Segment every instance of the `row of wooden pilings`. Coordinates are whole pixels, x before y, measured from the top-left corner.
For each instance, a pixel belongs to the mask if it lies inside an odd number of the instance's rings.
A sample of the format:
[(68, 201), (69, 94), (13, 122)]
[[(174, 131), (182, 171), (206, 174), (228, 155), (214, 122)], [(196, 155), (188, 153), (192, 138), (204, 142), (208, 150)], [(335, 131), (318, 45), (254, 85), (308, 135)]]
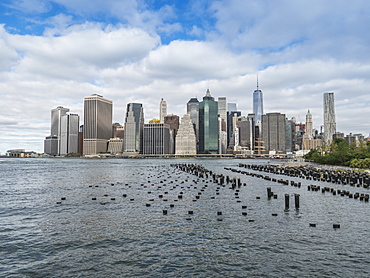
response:
[(227, 175), (217, 174), (212, 171), (211, 171), (200, 165), (196, 164), (189, 164), (183, 163), (181, 164), (171, 164), (171, 166), (177, 168), (181, 170), (197, 176), (200, 178), (212, 178), (213, 182), (218, 184), (221, 185), (231, 184), (232, 188), (241, 187), (242, 184), (240, 178), (232, 177), (231, 177)]
[(286, 166), (270, 165), (263, 165), (245, 164), (239, 163), (239, 167), (251, 169), (257, 171), (272, 173), (278, 175), (283, 175), (293, 177), (297, 177), (309, 180), (328, 182), (345, 185), (348, 184), (352, 186), (360, 187), (369, 188), (370, 184), (370, 175), (366, 173), (355, 172), (351, 170), (343, 171), (338, 171), (318, 168), (301, 166), (291, 167)]
[[(262, 178), (269, 181), (276, 182), (286, 185), (289, 185), (300, 188), (302, 184), (299, 182), (292, 181), (281, 179), (272, 178), (269, 176), (265, 176), (261, 174), (244, 171), (238, 169), (228, 168), (225, 167), (224, 169), (234, 172), (242, 174), (248, 175), (259, 178)], [(369, 202), (369, 194), (361, 194), (357, 192), (355, 193), (350, 193), (349, 191), (337, 189), (326, 187), (322, 188), (322, 193), (329, 191), (334, 195), (347, 196), (350, 198), (357, 199), (361, 201)], [(309, 185), (308, 187), (308, 191), (320, 191), (321, 186), (315, 185)], [(251, 167), (247, 167), (245, 168), (254, 169)], [(238, 166), (242, 167), (244, 166), (240, 166), (241, 164)], [(242, 164), (242, 165), (246, 165), (247, 164)], [(259, 166), (261, 165), (256, 165)]]

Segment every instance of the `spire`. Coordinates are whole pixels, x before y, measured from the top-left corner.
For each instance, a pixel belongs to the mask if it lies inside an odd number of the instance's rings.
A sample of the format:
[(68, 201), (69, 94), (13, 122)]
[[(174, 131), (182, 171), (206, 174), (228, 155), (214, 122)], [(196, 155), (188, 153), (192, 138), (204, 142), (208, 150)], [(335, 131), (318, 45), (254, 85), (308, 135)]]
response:
[(206, 95), (206, 97), (211, 97), (211, 95), (209, 89), (210, 88), (207, 88)]
[(308, 110), (307, 115), (311, 115), (309, 108)]
[(258, 73), (257, 76), (257, 92), (259, 90), (258, 77)]

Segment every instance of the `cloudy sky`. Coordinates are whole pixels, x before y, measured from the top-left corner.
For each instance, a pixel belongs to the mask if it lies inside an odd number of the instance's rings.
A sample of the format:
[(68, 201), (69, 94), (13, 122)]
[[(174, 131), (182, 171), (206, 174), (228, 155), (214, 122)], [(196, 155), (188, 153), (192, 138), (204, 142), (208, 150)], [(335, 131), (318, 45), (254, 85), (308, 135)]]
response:
[(63, 106), (80, 115), (83, 121), (83, 97), (97, 93), (114, 102), (114, 122), (123, 123), (127, 102), (143, 102), (146, 121), (152, 118), (158, 118), (160, 98), (164, 98), (168, 104), (168, 112), (182, 116), (186, 111), (186, 102), (192, 97), (202, 98), (208, 87), (214, 97), (226, 96), (228, 102), (237, 102), (239, 110), (245, 115), (252, 112), (252, 93), (256, 88), (256, 77), (258, 73), (260, 89), (264, 92), (264, 112), (281, 112), (304, 123), (308, 108), (313, 115), (314, 127), (318, 129), (323, 123), (323, 92), (334, 92), (338, 131), (346, 133), (361, 133), (368, 137), (370, 130), (370, 0), (218, 0), (52, 0), (1, 0), (0, 8), (0, 154), (13, 147), (43, 152), (43, 139), (50, 134), (50, 110), (58, 106)]

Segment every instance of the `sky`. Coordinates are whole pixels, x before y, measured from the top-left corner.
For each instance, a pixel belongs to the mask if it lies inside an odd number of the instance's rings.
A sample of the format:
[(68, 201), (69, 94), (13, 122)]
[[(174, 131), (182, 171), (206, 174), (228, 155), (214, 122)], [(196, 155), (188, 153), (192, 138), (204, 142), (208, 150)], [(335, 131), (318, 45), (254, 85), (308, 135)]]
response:
[(252, 94), (256, 87), (257, 76), (264, 95), (264, 113), (276, 112), (285, 113), (288, 118), (295, 117), (298, 122), (304, 122), (308, 109), (313, 116), (314, 128), (319, 129), (323, 122), (323, 92), (334, 92), (337, 131), (346, 133), (361, 133), (368, 138), (370, 130), (370, 0), (218, 0), (52, 0), (1, 0), (0, 5), (0, 155), (11, 149), (22, 148), (30, 151), (43, 152), (43, 139), (50, 134), (50, 117), (51, 109), (61, 106), (69, 108), (70, 112), (79, 114), (83, 124), (83, 97), (98, 93), (113, 102), (113, 121), (124, 124), (127, 102), (138, 102), (143, 104), (146, 122), (159, 116), (159, 104), (162, 97), (167, 101), (168, 112), (182, 116), (186, 113), (186, 104), (190, 98), (197, 97), (201, 101), (208, 87), (214, 98), (225, 96), (230, 103), (236, 103), (243, 116), (252, 113)]

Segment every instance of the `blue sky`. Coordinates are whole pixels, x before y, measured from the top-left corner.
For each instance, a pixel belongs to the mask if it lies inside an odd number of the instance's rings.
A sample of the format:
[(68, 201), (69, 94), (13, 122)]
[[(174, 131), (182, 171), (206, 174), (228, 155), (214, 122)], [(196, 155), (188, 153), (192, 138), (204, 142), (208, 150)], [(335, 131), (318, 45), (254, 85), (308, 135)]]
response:
[(243, 115), (251, 113), (252, 107), (251, 95), (256, 86), (257, 73), (264, 93), (265, 112), (281, 112), (304, 123), (308, 108), (313, 115), (314, 127), (318, 129), (322, 123), (322, 96), (324, 92), (333, 91), (336, 99), (337, 131), (369, 134), (370, 43), (370, 2), (365, 0), (292, 1), (288, 0), (236, 0), (210, 1), (80, 0), (5, 0), (0, 2), (0, 100), (2, 108), (0, 114), (0, 154), (11, 148), (23, 148), (41, 152), (44, 137), (50, 134), (50, 110), (60, 105), (83, 117), (83, 97), (97, 92), (114, 102), (114, 121), (123, 123), (126, 104), (133, 101), (143, 103), (146, 120), (158, 117), (160, 98), (166, 99), (169, 112), (182, 116), (186, 111), (185, 104), (192, 97), (202, 98), (208, 86), (214, 97), (226, 96), (229, 102), (236, 102)]

